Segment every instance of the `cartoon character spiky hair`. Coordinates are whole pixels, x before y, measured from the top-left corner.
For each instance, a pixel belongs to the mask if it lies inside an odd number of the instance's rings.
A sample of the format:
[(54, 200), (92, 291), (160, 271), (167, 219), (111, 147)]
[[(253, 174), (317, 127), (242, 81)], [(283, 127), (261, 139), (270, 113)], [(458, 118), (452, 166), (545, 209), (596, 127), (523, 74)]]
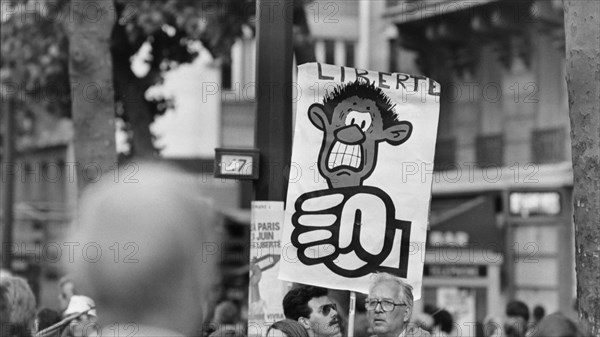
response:
[(323, 104), (329, 121), (331, 121), (333, 112), (336, 106), (341, 102), (347, 99), (355, 96), (364, 99), (368, 99), (374, 102), (381, 113), (384, 129), (390, 126), (398, 123), (397, 116), (394, 110), (395, 106), (389, 97), (385, 94), (381, 88), (376, 87), (374, 82), (370, 82), (359, 78), (356, 81), (336, 86), (332, 92), (327, 93), (323, 100)]

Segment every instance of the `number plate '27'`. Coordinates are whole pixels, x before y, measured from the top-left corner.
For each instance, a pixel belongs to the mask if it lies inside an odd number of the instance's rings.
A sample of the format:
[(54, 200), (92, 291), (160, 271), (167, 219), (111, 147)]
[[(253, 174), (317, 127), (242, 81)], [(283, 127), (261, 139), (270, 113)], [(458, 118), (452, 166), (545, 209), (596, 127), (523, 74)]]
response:
[(249, 179), (258, 179), (258, 150), (254, 149), (216, 149), (215, 162), (215, 177), (226, 178)]

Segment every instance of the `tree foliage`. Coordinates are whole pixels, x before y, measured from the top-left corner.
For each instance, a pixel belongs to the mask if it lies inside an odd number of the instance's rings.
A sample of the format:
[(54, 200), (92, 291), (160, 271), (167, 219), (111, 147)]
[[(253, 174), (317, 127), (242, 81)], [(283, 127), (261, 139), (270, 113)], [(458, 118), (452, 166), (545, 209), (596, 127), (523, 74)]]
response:
[(0, 74), (2, 85), (3, 99), (9, 97), (14, 100), (17, 118), (17, 136), (33, 132), (33, 127), (36, 120), (43, 120), (47, 113), (60, 117), (69, 115), (71, 102), (69, 94), (68, 65), (68, 57), (66, 41), (66, 32), (49, 17), (55, 13), (49, 6), (46, 10), (48, 17), (41, 16), (42, 8), (40, 3), (25, 3), (14, 1), (2, 1), (1, 47)]
[[(116, 23), (111, 38), (117, 115), (122, 118), (133, 136), (131, 140), (132, 150), (139, 156), (152, 156), (154, 151), (149, 126), (155, 116), (162, 114), (169, 105), (166, 101), (147, 102), (143, 94), (150, 86), (160, 83), (164, 72), (182, 63), (191, 62), (197, 55), (198, 49), (193, 48), (195, 42), (200, 42), (215, 58), (223, 58), (227, 63), (230, 48), (246, 27), (253, 32), (254, 26), (255, 3), (251, 0), (222, 0), (218, 1), (182, 0), (115, 0)], [(60, 117), (70, 117), (71, 105), (70, 89), (73, 84), (69, 83), (68, 68), (68, 39), (66, 29), (75, 6), (83, 7), (88, 19), (93, 21), (99, 14), (92, 1), (64, 0), (2, 0), (1, 54), (0, 71), (4, 91), (23, 103), (16, 119), (21, 121), (20, 133), (32, 132), (31, 126), (44, 112)], [(151, 46), (151, 58), (148, 62), (149, 70), (145, 76), (139, 78), (131, 71), (131, 60), (145, 42)]]

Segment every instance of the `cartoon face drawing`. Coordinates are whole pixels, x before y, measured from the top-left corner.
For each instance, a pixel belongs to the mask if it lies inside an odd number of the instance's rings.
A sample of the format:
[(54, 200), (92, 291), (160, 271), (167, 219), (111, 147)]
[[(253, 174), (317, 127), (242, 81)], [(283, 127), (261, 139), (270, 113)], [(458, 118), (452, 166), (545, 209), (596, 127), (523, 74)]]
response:
[(318, 159), (320, 174), (327, 179), (329, 188), (337, 188), (355, 186), (361, 186), (364, 180), (370, 176), (376, 166), (379, 143), (385, 141), (394, 146), (404, 143), (410, 136), (412, 132), (412, 124), (407, 121), (398, 121), (390, 98), (372, 83), (357, 80), (350, 83), (336, 87), (333, 92), (324, 97), (323, 104), (317, 103), (310, 105), (308, 112), (309, 119), (314, 126), (323, 131), (323, 139)]

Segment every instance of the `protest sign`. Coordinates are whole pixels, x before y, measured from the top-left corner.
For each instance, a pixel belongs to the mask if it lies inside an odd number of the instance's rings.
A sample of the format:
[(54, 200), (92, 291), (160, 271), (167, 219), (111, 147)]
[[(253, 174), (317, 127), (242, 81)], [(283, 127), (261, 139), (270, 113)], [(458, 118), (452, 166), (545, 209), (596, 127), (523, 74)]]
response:
[(282, 242), (282, 257), (279, 277), (283, 280), (320, 286), (328, 288), (367, 292), (370, 274), (379, 271), (388, 272), (407, 280), (414, 288), (415, 299), (420, 298), (426, 233), (431, 191), (434, 152), (438, 121), (440, 88), (438, 83), (426, 77), (395, 73), (377, 72), (316, 63), (300, 65), (298, 72), (298, 97), (291, 165)]
[(249, 302), (248, 336), (265, 336), (268, 327), (275, 322), (284, 318), (282, 304), (282, 299), (290, 287), (291, 283), (277, 280), (281, 248), (281, 237), (284, 215), (283, 202), (271, 201), (253, 201), (251, 207), (251, 228)]

